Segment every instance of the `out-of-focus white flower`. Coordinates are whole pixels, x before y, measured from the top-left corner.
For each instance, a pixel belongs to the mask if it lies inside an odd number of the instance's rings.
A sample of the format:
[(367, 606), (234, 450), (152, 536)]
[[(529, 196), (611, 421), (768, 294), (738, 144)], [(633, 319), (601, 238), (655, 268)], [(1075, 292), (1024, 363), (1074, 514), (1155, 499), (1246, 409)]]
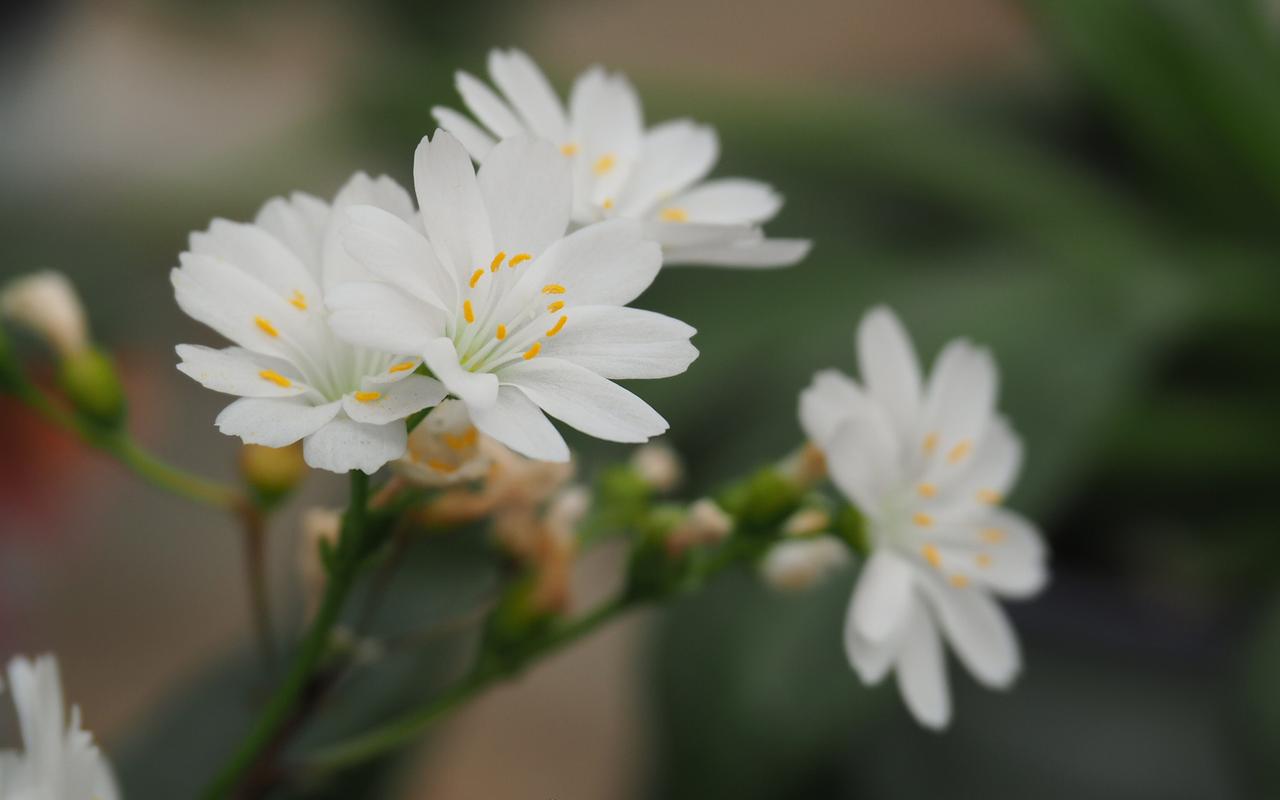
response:
[(662, 243), (666, 264), (698, 264), (755, 268), (787, 266), (802, 260), (810, 248), (810, 241), (766, 239), (760, 226), (777, 215), (783, 200), (767, 183), (743, 178), (705, 180), (719, 156), (719, 143), (714, 128), (685, 119), (664, 122), (646, 130), (638, 96), (625, 76), (595, 66), (582, 73), (574, 83), (566, 109), (537, 65), (522, 50), (490, 51), (488, 69), (498, 93), (467, 72), (458, 72), (455, 82), (464, 102), (479, 124), (447, 107), (432, 108), (438, 123), (456, 136), (479, 163), (489, 159), (497, 140), (529, 132), (554, 144), (573, 167), (573, 221), (581, 225), (612, 217), (643, 221), (647, 236)]
[(305, 461), (312, 467), (341, 472), (357, 469), (370, 473), (404, 453), (407, 435), (402, 419), (441, 400), (446, 392), (438, 380), (414, 374), (421, 361), (415, 356), (386, 354), (350, 345), (334, 337), (326, 323), (326, 299), (337, 282), (369, 277), (337, 243), (335, 227), (343, 208), (358, 203), (402, 222), (417, 216), (407, 192), (388, 178), (372, 179), (362, 173), (353, 176), (330, 205), (305, 193), (268, 201), (251, 225), (216, 219), (207, 231), (191, 234), (189, 248), (171, 274), (178, 304), (188, 314), (238, 345), (220, 350), (194, 345), (179, 345), (180, 370), (210, 389), (241, 397), (221, 412), (215, 421), (221, 431), (250, 443), (277, 448), (303, 440)]
[(660, 493), (666, 493), (676, 489), (683, 477), (683, 465), (679, 455), (675, 450), (664, 442), (651, 442), (636, 449), (630, 460), (631, 466), (645, 483), (654, 490)]
[(22, 752), (0, 750), (0, 800), (117, 800), (119, 793), (110, 766), (94, 742), (91, 734), (82, 729), (79, 709), (73, 705), (68, 718), (65, 710), (57, 660), (52, 656), (46, 655), (33, 660), (22, 657), (12, 658), (7, 667), (9, 687), (13, 695), (24, 747)]
[(406, 454), (392, 464), (397, 473), (407, 480), (420, 486), (439, 487), (475, 480), (483, 476), (491, 463), (485, 449), (481, 447), (479, 430), (472, 424), (464, 403), (450, 398), (436, 406), (410, 434)]
[(847, 617), (845, 641), (848, 658), (864, 681), (874, 684), (895, 669), (902, 697), (918, 720), (932, 729), (947, 726), (951, 711), (941, 632), (970, 672), (988, 688), (1006, 688), (1019, 673), (1021, 657), (1014, 631), (993, 595), (1024, 598), (1041, 590), (1047, 579), (1044, 545), (1034, 524), (999, 505), (1021, 469), (1021, 442), (995, 410), (998, 375), (990, 353), (964, 340), (953, 341), (942, 351), (926, 383), (907, 333), (889, 309), (876, 308), (863, 318), (856, 337), (862, 384), (834, 371), (820, 372), (800, 398), (800, 418), (807, 435), (824, 450), (833, 482), (865, 516), (872, 552), (858, 580)]
[(814, 538), (799, 539), (782, 541), (771, 548), (761, 563), (760, 570), (765, 581), (773, 588), (784, 591), (797, 591), (809, 588), (850, 560), (847, 546), (834, 536), (825, 535)]
[(694, 547), (712, 545), (724, 541), (732, 532), (734, 524), (733, 519), (711, 498), (702, 498), (691, 504), (685, 517), (669, 533), (665, 541), (667, 552), (674, 557), (682, 554)]
[(804, 508), (793, 513), (784, 523), (782, 529), (783, 534), (787, 536), (804, 536), (818, 533), (828, 529), (831, 524), (831, 516), (826, 510), (815, 508)]
[(49, 269), (20, 277), (8, 283), (0, 293), (0, 314), (42, 338), (52, 346), (63, 359), (85, 350), (88, 344), (88, 328), (84, 309), (74, 287), (64, 274)]
[(411, 219), (371, 206), (350, 206), (342, 236), (346, 251), (383, 282), (361, 281), (344, 284), (328, 295), (333, 330), (350, 342), (381, 351), (419, 354), (433, 374), (464, 404), (475, 427), (525, 456), (550, 461), (567, 461), (569, 448), (543, 411), (590, 435), (613, 441), (643, 442), (667, 429), (667, 423), (649, 405), (611, 379), (668, 377), (683, 372), (698, 353), (689, 341), (694, 329), (661, 314), (624, 307), (651, 283), (662, 261), (657, 244), (643, 239), (639, 224), (624, 220), (596, 223), (566, 236), (571, 190), (568, 164), (550, 144), (523, 138), (505, 140), (492, 150), (478, 176), (464, 150), (450, 134), (438, 130), (433, 141), (423, 138), (415, 159), (415, 183), (422, 214)]

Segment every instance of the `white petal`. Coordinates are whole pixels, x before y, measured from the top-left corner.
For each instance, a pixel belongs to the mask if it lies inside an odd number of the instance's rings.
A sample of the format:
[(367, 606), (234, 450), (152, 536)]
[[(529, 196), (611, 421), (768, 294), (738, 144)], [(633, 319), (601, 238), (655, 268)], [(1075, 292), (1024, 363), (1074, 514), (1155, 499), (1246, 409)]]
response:
[(498, 389), (496, 401), (491, 407), (483, 409), (468, 407), (471, 420), (480, 431), (526, 457), (550, 462), (567, 462), (569, 458), (568, 448), (560, 434), (537, 406), (515, 387), (503, 386)]
[[(175, 351), (183, 360), (176, 368), (206, 387), (215, 391), (246, 397), (289, 397), (304, 393), (308, 389), (295, 369), (283, 362), (268, 366), (254, 360), (249, 352), (239, 348), (228, 348), (221, 350), (195, 345), (178, 345)], [(275, 378), (264, 378), (263, 373), (274, 373)]]
[(900, 467), (895, 443), (887, 420), (880, 415), (877, 407), (869, 405), (866, 414), (842, 423), (834, 432), (824, 450), (832, 481), (864, 514), (877, 515), (890, 491), (899, 484)]
[(403, 419), (423, 409), (440, 403), (448, 393), (442, 383), (432, 378), (418, 375), (412, 375), (394, 383), (377, 385), (378, 398), (366, 401), (358, 400), (351, 392), (343, 397), (343, 407), (348, 417), (357, 422), (381, 425)]
[(870, 642), (884, 642), (898, 632), (905, 623), (912, 606), (914, 590), (913, 567), (888, 549), (878, 549), (868, 560), (858, 578), (851, 611), (857, 632)]
[(517, 135), (525, 132), (525, 127), (508, 104), (479, 79), (463, 71), (458, 71), (455, 76), (455, 85), (464, 102), (479, 121), (499, 139)]
[(512, 256), (521, 253), (540, 254), (553, 242), (560, 238), (568, 227), (573, 193), (569, 164), (553, 145), (544, 140), (518, 137), (504, 140), (493, 149), (479, 171), (478, 178), (481, 193), (488, 211), (494, 247)]
[(652, 209), (665, 198), (674, 196), (705, 176), (713, 166), (718, 156), (718, 139), (713, 128), (686, 120), (673, 120), (656, 125), (645, 134), (639, 157), (630, 175), (626, 188), (618, 200), (619, 213), (629, 216), (638, 216)]
[(383, 425), (361, 423), (339, 416), (328, 423), (304, 440), (303, 454), (305, 462), (312, 467), (340, 473), (356, 470), (371, 474), (390, 461), (401, 457), (406, 450), (407, 435), (405, 425), (399, 422)]
[(896, 316), (888, 308), (881, 306), (870, 310), (859, 324), (856, 341), (860, 372), (868, 393), (890, 417), (901, 440), (906, 443), (914, 431), (920, 402), (921, 388), (921, 372), (911, 340)]
[(298, 291), (311, 303), (318, 302), (320, 295), (320, 289), (314, 275), (292, 250), (261, 227), (219, 219), (213, 221), (207, 231), (191, 233), (189, 250), (193, 253), (208, 256), (234, 266), (252, 277), (287, 302)]
[(496, 375), (485, 373), (474, 373), (463, 369), (460, 365), (457, 351), (453, 341), (445, 337), (439, 337), (428, 342), (421, 349), (425, 363), (434, 375), (444, 384), (448, 391), (466, 403), (469, 409), (482, 409), (491, 407), (497, 400), (499, 381)]
[(386, 284), (372, 283), (346, 283), (330, 292), (326, 302), (332, 310), (328, 323), (336, 335), (347, 342), (387, 353), (417, 353), (443, 329), (443, 315), (436, 309)]
[(320, 277), (321, 247), (325, 228), (328, 223), (330, 212), (329, 203), (304, 192), (295, 192), (287, 199), (280, 197), (274, 198), (265, 204), (255, 218), (255, 223), (289, 248), (303, 263), (318, 282)]
[(854, 380), (834, 369), (819, 371), (809, 386), (800, 393), (799, 416), (802, 429), (809, 440), (821, 446), (826, 445), (841, 424), (866, 412), (866, 396)]
[(894, 663), (900, 646), (898, 642), (888, 642), (874, 643), (867, 640), (858, 633), (852, 617), (852, 602), (846, 617), (844, 629), (844, 642), (846, 657), (864, 683), (868, 685), (874, 685), (880, 682)]
[(343, 212), (348, 223), (340, 232), (342, 243), (350, 255), (374, 276), (410, 293), (419, 299), (442, 310), (451, 309), (456, 305), (457, 287), (453, 274), (442, 266), (422, 232), (390, 212), (368, 205), (352, 205)]
[(936, 730), (944, 728), (950, 723), (951, 707), (944, 655), (938, 633), (926, 612), (917, 607), (909, 623), (909, 633), (903, 642), (896, 673), (900, 692), (913, 716), (926, 727)]
[(497, 87), (503, 92), (530, 129), (539, 136), (557, 145), (564, 143), (568, 135), (565, 110), (545, 76), (528, 55), (516, 48), (507, 51), (491, 50), (488, 62), (490, 75)]
[(689, 221), (701, 223), (732, 224), (761, 224), (776, 215), (782, 204), (782, 198), (771, 186), (760, 181), (740, 178), (727, 178), (704, 182), (671, 199), (667, 205), (679, 209), (687, 214)]
[(537, 405), (552, 416), (587, 434), (611, 441), (640, 443), (667, 430), (667, 422), (643, 400), (614, 383), (584, 368), (560, 359), (541, 357), (504, 368), (498, 373), (502, 383), (516, 386)]
[(683, 373), (699, 353), (689, 340), (696, 331), (685, 323), (651, 311), (613, 306), (574, 306), (566, 311), (567, 322), (557, 335), (544, 340), (543, 355), (567, 360), (609, 379), (663, 378)]
[(974, 508), (975, 503), (991, 502), (990, 498), (1000, 499), (1006, 496), (1014, 484), (1022, 465), (1023, 451), (1022, 442), (1003, 417), (994, 417), (972, 455), (957, 467), (938, 460), (934, 462), (930, 478), (936, 479), (941, 492), (939, 504), (954, 507), (961, 513), (967, 513)]
[(363, 383), (377, 390), (381, 385), (398, 382), (405, 379), (414, 373), (422, 363), (421, 358), (416, 356), (407, 356), (403, 357), (397, 356), (384, 371), (365, 375)]
[(975, 347), (965, 340), (957, 340), (948, 344), (940, 355), (931, 375), (926, 393), (924, 417), (927, 432), (937, 434), (944, 452), (963, 442), (975, 444), (992, 418), (996, 397), (998, 378), (994, 360), (986, 349)]
[(459, 283), (466, 281), (475, 268), (489, 264), (495, 253), (488, 216), (470, 159), (456, 139), (439, 129), (432, 141), (424, 137), (416, 151), (414, 168), (415, 186), (426, 232), (439, 260), (451, 270)]
[(741, 248), (745, 252), (748, 247), (755, 246), (764, 241), (763, 234), (759, 228), (753, 225), (665, 221), (658, 218), (649, 218), (644, 221), (643, 237), (658, 241), (666, 252), (717, 252), (727, 247)]
[(566, 299), (575, 305), (627, 305), (650, 285), (661, 267), (662, 259), (660, 248), (653, 242), (641, 239), (641, 227), (633, 221), (619, 219), (589, 225), (554, 243), (538, 261), (547, 282), (562, 285), (566, 288)]
[(227, 406), (216, 418), (215, 423), (221, 432), (227, 435), (237, 436), (247, 443), (273, 447), (282, 447), (291, 444), (312, 433), (334, 418), (341, 408), (340, 400), (315, 407), (296, 399), (243, 398)]
[(331, 223), (325, 230), (322, 248), (322, 266), (323, 286), (326, 292), (343, 283), (373, 280), (374, 276), (349, 255), (342, 240), (341, 232), (348, 224), (344, 210), (352, 206), (372, 206), (388, 212), (420, 229), (421, 224), (409, 193), (394, 180), (384, 175), (373, 178), (363, 172), (356, 172), (339, 191), (334, 199)]
[(979, 682), (991, 688), (1004, 688), (1011, 684), (1020, 669), (1020, 652), (1015, 634), (1006, 616), (996, 601), (980, 588), (971, 585), (964, 588), (952, 587), (938, 574), (927, 572), (920, 584), (958, 657)]
[(432, 108), (432, 113), (440, 127), (452, 134), (462, 145), (476, 162), (483, 162), (496, 143), (493, 137), (465, 116), (450, 108), (438, 106)]
[(693, 265), (706, 266), (720, 266), (742, 268), (771, 268), (792, 266), (806, 257), (813, 244), (808, 240), (792, 239), (760, 239), (756, 240), (719, 245), (678, 246), (664, 247), (664, 265), (669, 266)]
[(587, 70), (576, 79), (570, 95), (571, 134), (584, 150), (584, 155), (591, 159), (610, 152), (620, 157), (630, 158), (638, 153), (643, 136), (643, 119), (638, 96), (627, 79), (619, 74), (608, 75), (598, 66)]

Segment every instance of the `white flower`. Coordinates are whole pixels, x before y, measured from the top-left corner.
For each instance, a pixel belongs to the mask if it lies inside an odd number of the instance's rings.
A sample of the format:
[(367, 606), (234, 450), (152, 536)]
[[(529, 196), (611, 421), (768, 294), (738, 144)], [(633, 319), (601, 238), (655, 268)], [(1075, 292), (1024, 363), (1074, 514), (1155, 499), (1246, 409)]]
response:
[(661, 265), (658, 245), (643, 239), (639, 224), (621, 219), (590, 225), (566, 236), (571, 191), (568, 165), (549, 143), (522, 138), (508, 139), (494, 148), (477, 176), (464, 150), (450, 134), (438, 130), (433, 141), (423, 138), (415, 158), (415, 183), (422, 214), (412, 221), (372, 206), (350, 206), (342, 236), (346, 251), (383, 282), (349, 282), (329, 294), (331, 328), (348, 341), (380, 351), (419, 354), (433, 375), (464, 403), (472, 422), (483, 433), (534, 459), (567, 461), (568, 447), (543, 411), (588, 434), (613, 441), (641, 443), (667, 429), (666, 421), (639, 398), (610, 379), (667, 377), (683, 372), (698, 353), (689, 341), (693, 328), (661, 314), (624, 307), (651, 283)]
[(0, 293), (0, 313), (44, 339), (64, 358), (80, 352), (88, 345), (88, 329), (84, 309), (71, 282), (61, 272), (46, 270), (14, 279)]
[(458, 72), (455, 82), (463, 100), (480, 125), (451, 109), (437, 106), (432, 111), (441, 126), (455, 135), (479, 163), (488, 158), (497, 139), (530, 133), (554, 143), (573, 165), (574, 202), (573, 219), (578, 225), (616, 216), (644, 221), (647, 236), (663, 244), (666, 264), (700, 264), (747, 267), (789, 266), (804, 258), (811, 244), (806, 240), (765, 239), (759, 226), (773, 218), (782, 206), (782, 199), (767, 183), (741, 178), (704, 180), (719, 156), (715, 129), (683, 119), (664, 122), (645, 131), (639, 99), (626, 77), (595, 66), (580, 75), (572, 88), (567, 111), (536, 64), (522, 50), (491, 50), (488, 61), (490, 76), (501, 95), (467, 72)]
[(416, 217), (412, 202), (405, 191), (389, 179), (356, 174), (338, 194), (332, 206), (303, 193), (267, 202), (250, 225), (215, 219), (207, 231), (194, 234), (171, 275), (180, 308), (238, 345), (220, 350), (194, 345), (179, 345), (179, 369), (208, 388), (238, 396), (215, 420), (220, 430), (252, 444), (278, 448), (303, 439), (305, 461), (313, 467), (339, 472), (357, 469), (370, 473), (405, 453), (405, 417), (440, 401), (446, 392), (438, 381), (414, 373), (421, 361), (405, 355), (390, 355), (352, 346), (334, 337), (326, 323), (326, 296), (337, 282), (369, 277), (337, 243), (333, 223), (346, 205), (376, 206), (385, 215), (402, 220)]
[(807, 435), (824, 451), (833, 482), (865, 516), (872, 552), (858, 580), (845, 625), (846, 654), (863, 680), (874, 684), (895, 668), (900, 691), (913, 714), (926, 726), (939, 729), (949, 723), (950, 703), (940, 631), (972, 674), (988, 688), (1007, 688), (1020, 669), (1020, 654), (1014, 631), (993, 595), (1024, 598), (1040, 590), (1047, 580), (1045, 549), (1037, 529), (1024, 518), (999, 506), (1021, 467), (1022, 443), (995, 410), (998, 374), (989, 352), (960, 339), (947, 344), (925, 383), (909, 338), (892, 312), (879, 307), (866, 315), (858, 329), (857, 348), (863, 384), (834, 371), (820, 372), (800, 399), (800, 418)]
[(809, 588), (850, 560), (847, 546), (834, 536), (825, 535), (812, 538), (785, 540), (773, 546), (761, 562), (760, 571), (767, 584), (781, 591), (797, 591)]
[(79, 709), (73, 706), (68, 718), (65, 712), (57, 660), (47, 655), (33, 660), (17, 657), (10, 661), (7, 668), (9, 685), (13, 695), (24, 748), (24, 752), (0, 751), (0, 800), (116, 800), (119, 794), (110, 766), (95, 744), (90, 733), (82, 729)]
[(419, 486), (441, 487), (474, 480), (484, 476), (492, 461), (481, 442), (478, 430), (472, 423), (462, 402), (450, 398), (436, 406), (410, 434), (405, 456), (393, 463), (392, 467), (400, 476)]

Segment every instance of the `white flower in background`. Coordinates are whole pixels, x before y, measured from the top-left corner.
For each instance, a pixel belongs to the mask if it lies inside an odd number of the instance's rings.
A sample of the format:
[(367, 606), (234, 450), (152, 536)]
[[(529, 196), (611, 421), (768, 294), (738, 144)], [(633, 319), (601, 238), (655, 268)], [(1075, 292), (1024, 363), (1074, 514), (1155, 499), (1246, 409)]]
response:
[(90, 733), (82, 729), (79, 708), (72, 706), (69, 717), (65, 711), (57, 660), (48, 655), (32, 660), (16, 656), (7, 666), (9, 688), (12, 692), (24, 748), (22, 752), (0, 751), (0, 800), (116, 800), (119, 794), (110, 766), (95, 744)]
[(393, 463), (392, 467), (402, 477), (419, 486), (441, 487), (478, 479), (485, 475), (491, 463), (490, 457), (480, 441), (479, 430), (472, 424), (463, 402), (449, 398), (436, 406), (410, 434), (405, 456)]
[(499, 139), (530, 133), (553, 143), (573, 166), (573, 221), (579, 225), (619, 216), (644, 222), (646, 236), (662, 243), (667, 264), (697, 264), (748, 267), (775, 267), (795, 264), (808, 253), (810, 241), (766, 239), (760, 226), (777, 215), (783, 200), (767, 183), (743, 178), (705, 179), (719, 156), (715, 129), (684, 119), (668, 121), (645, 130), (639, 98), (626, 77), (597, 67), (588, 68), (574, 83), (566, 110), (538, 66), (521, 50), (494, 50), (488, 56), (489, 73), (498, 93), (467, 72), (458, 72), (455, 82), (465, 104), (480, 124), (449, 108), (437, 107), (432, 111), (441, 126), (455, 135), (479, 163), (487, 159)]
[(848, 547), (835, 536), (823, 535), (818, 537), (782, 541), (771, 548), (761, 562), (760, 571), (767, 584), (781, 591), (797, 591), (809, 588), (850, 561)]
[(18, 278), (8, 283), (0, 293), (0, 314), (25, 328), (45, 340), (64, 358), (82, 351), (88, 345), (88, 327), (83, 306), (71, 282), (59, 271), (45, 270)]
[(683, 372), (698, 353), (689, 341), (693, 328), (658, 313), (624, 307), (651, 283), (661, 265), (658, 245), (643, 239), (640, 225), (627, 219), (596, 223), (566, 236), (571, 194), (569, 165), (549, 143), (522, 138), (508, 139), (494, 148), (477, 176), (465, 151), (450, 134), (442, 131), (418, 145), (414, 177), (422, 215), (411, 221), (378, 207), (349, 206), (341, 236), (347, 252), (382, 281), (346, 283), (328, 294), (331, 328), (350, 342), (381, 351), (420, 355), (429, 369), (463, 404), (478, 430), (532, 459), (567, 461), (569, 448), (543, 411), (588, 434), (612, 441), (640, 443), (667, 430), (667, 422), (643, 401), (611, 379), (668, 377)]
[(963, 340), (952, 341), (941, 353), (926, 383), (912, 345), (896, 316), (880, 307), (868, 313), (858, 329), (857, 348), (862, 384), (832, 370), (819, 373), (800, 398), (800, 420), (808, 436), (824, 451), (833, 482), (865, 516), (872, 552), (858, 580), (846, 620), (845, 641), (848, 658), (866, 683), (877, 683), (893, 668), (904, 700), (919, 721), (932, 729), (947, 726), (951, 711), (941, 633), (976, 679), (990, 688), (1007, 688), (1020, 670), (1020, 654), (1014, 631), (993, 595), (1022, 598), (1040, 591), (1047, 579), (1045, 547), (1034, 524), (999, 505), (1020, 471), (1022, 443), (995, 410), (998, 376), (990, 353)]
[(389, 179), (356, 174), (339, 193), (332, 206), (304, 193), (268, 201), (251, 225), (216, 219), (207, 231), (193, 234), (171, 277), (181, 309), (238, 345), (220, 350), (194, 345), (179, 345), (179, 369), (208, 388), (241, 397), (221, 412), (215, 421), (221, 431), (253, 444), (279, 448), (303, 439), (304, 457), (309, 466), (340, 472), (357, 469), (370, 473), (404, 453), (406, 444), (404, 417), (440, 401), (446, 392), (438, 381), (414, 373), (421, 362), (414, 356), (386, 354), (352, 346), (334, 337), (326, 323), (326, 295), (335, 283), (368, 277), (337, 243), (333, 224), (342, 208), (355, 202), (402, 221), (416, 216), (409, 194)]

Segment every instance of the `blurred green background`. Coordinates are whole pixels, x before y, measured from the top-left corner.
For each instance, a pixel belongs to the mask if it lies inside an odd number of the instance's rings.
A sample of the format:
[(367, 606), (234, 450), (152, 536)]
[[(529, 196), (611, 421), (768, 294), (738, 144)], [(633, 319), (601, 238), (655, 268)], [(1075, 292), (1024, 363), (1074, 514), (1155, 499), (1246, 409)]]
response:
[[(692, 498), (797, 445), (796, 395), (817, 368), (853, 369), (852, 328), (865, 309), (883, 301), (898, 310), (928, 358), (956, 334), (990, 344), (1002, 365), (1002, 405), (1029, 444), (1028, 468), (1011, 504), (1040, 520), (1053, 545), (1054, 582), (1041, 598), (1011, 607), (1026, 648), (1026, 672), (1012, 693), (990, 694), (953, 669), (958, 719), (942, 737), (916, 729), (888, 686), (866, 691), (844, 662), (839, 638), (851, 575), (801, 597), (770, 596), (746, 573), (605, 635), (477, 704), (382, 780), (358, 775), (360, 797), (845, 797), (1230, 798), (1280, 795), (1280, 514), (1275, 477), (1280, 473), (1280, 7), (1262, 0), (1044, 0), (563, 3), (115, 2), (37, 4), (6, 11), (0, 101), (0, 279), (44, 265), (68, 271), (85, 293), (97, 335), (117, 353), (130, 384), (137, 435), (182, 465), (231, 477), (237, 448), (210, 424), (222, 401), (172, 370), (174, 343), (217, 341), (177, 311), (166, 276), (187, 236), (216, 216), (247, 219), (266, 198), (300, 188), (326, 197), (357, 167), (410, 180), (411, 155), (435, 104), (459, 105), (450, 78), (456, 67), (480, 73), (488, 46), (526, 47), (564, 91), (577, 71), (596, 61), (631, 74), (651, 122), (686, 115), (717, 125), (724, 153), (716, 174), (762, 177), (788, 197), (771, 235), (813, 237), (813, 255), (793, 270), (756, 272), (668, 269), (639, 303), (691, 322), (702, 356), (684, 377), (633, 386), (671, 421), (669, 441), (687, 457)], [(227, 523), (155, 494), (6, 403), (0, 419), (0, 651), (59, 651), (71, 694), (114, 754), (131, 798), (184, 796), (212, 768), (245, 722), (238, 710), (253, 681), (231, 666), (248, 640), (236, 542)], [(484, 572), (449, 573), (439, 559), (406, 591), (405, 618), (429, 619), (474, 597)], [(292, 575), (296, 512), (311, 502), (340, 502), (340, 484), (317, 475), (277, 523), (272, 545), (280, 608), (297, 607)], [(585, 477), (629, 450), (573, 437)], [(422, 692), (439, 680), (439, 659), (385, 667)]]

